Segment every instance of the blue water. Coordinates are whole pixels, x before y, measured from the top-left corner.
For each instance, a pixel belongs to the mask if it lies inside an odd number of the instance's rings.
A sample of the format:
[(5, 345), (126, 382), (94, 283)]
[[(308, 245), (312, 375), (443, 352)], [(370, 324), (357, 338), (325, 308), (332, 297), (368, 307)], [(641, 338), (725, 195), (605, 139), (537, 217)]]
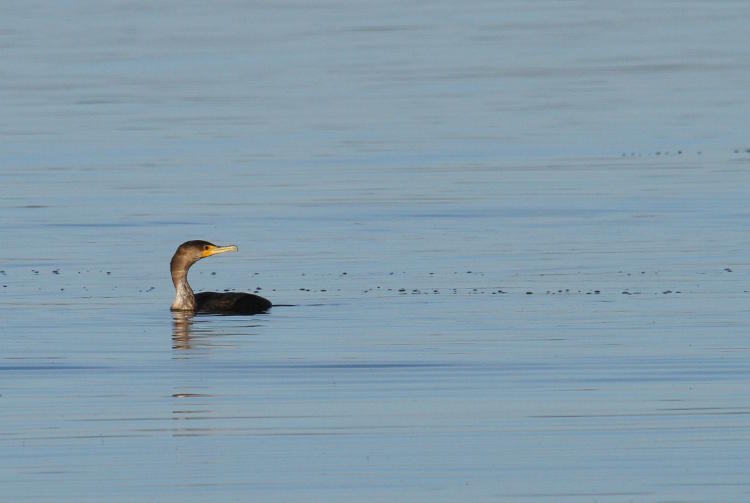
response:
[[(434, 2), (331, 2), (310, 3), (166, 2), (159, 3), (29, 2), (5, 6), (0, 21), (0, 235), (0, 473), (0, 499), (10, 501), (689, 501), (743, 501), (749, 498), (750, 407), (746, 399), (750, 375), (748, 222), (750, 81), (750, 7), (741, 2)], [(240, 246), (238, 252), (200, 261), (189, 273), (194, 290), (255, 291), (286, 306), (254, 317), (180, 316), (168, 311), (174, 295), (166, 265), (178, 244), (190, 238)]]

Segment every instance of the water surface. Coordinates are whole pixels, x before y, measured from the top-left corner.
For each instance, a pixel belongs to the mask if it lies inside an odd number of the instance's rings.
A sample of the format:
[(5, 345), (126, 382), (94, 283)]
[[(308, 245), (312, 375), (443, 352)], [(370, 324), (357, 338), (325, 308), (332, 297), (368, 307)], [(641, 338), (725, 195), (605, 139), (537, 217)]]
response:
[[(750, 115), (747, 7), (741, 2), (584, 3), (570, 2), (331, 2), (309, 4), (212, 2), (137, 3), (39, 2), (7, 6), (0, 22), (3, 63), (0, 82), (0, 225), (5, 245), (0, 251), (0, 485), (8, 501), (526, 501), (739, 501), (746, 500), (750, 423), (746, 389), (750, 374), (747, 194), (750, 178), (746, 118)], [(190, 238), (239, 245), (239, 252), (200, 261), (189, 274), (195, 290), (256, 290), (283, 306), (256, 317), (184, 316), (168, 312), (173, 295), (167, 265), (176, 245)]]

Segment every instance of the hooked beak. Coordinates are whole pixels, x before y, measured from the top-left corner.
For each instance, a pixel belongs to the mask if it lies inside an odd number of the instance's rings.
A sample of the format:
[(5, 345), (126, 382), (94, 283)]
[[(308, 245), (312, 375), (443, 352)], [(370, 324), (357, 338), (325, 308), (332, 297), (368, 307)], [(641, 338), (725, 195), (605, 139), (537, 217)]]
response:
[(239, 248), (235, 245), (228, 246), (209, 246), (209, 248), (202, 251), (201, 254), (201, 258), (208, 257), (217, 254), (229, 252), (237, 252)]

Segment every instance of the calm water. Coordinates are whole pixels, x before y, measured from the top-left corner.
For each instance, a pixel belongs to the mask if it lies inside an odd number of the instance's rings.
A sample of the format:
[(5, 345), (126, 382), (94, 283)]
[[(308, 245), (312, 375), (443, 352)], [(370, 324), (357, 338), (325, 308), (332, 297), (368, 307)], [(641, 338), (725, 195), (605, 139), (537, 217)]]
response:
[[(79, 2), (22, 2), (4, 6), (0, 24), (0, 227), (4, 245), (0, 253), (0, 499), (10, 501), (649, 501), (745, 501), (750, 499), (750, 403), (750, 274), (748, 221), (750, 81), (750, 6), (743, 2), (349, 2)], [(239, 245), (239, 253), (203, 260), (190, 273), (195, 290), (255, 290), (285, 306), (255, 317), (178, 316), (168, 311), (173, 295), (167, 264), (176, 246), (189, 238)]]

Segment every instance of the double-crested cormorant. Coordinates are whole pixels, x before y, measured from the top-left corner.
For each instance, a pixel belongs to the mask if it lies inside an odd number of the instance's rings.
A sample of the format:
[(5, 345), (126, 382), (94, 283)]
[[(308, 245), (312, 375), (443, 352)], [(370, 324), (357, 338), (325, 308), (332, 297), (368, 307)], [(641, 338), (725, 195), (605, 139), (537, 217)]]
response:
[(271, 302), (264, 298), (250, 293), (228, 293), (206, 292), (194, 294), (187, 280), (187, 274), (190, 267), (196, 262), (202, 258), (221, 253), (238, 251), (238, 247), (234, 245), (228, 246), (217, 246), (209, 242), (200, 240), (192, 240), (184, 243), (179, 246), (171, 260), (170, 266), (172, 279), (176, 290), (176, 297), (171, 307), (172, 311), (187, 311), (220, 314), (255, 314), (265, 312), (272, 306)]

